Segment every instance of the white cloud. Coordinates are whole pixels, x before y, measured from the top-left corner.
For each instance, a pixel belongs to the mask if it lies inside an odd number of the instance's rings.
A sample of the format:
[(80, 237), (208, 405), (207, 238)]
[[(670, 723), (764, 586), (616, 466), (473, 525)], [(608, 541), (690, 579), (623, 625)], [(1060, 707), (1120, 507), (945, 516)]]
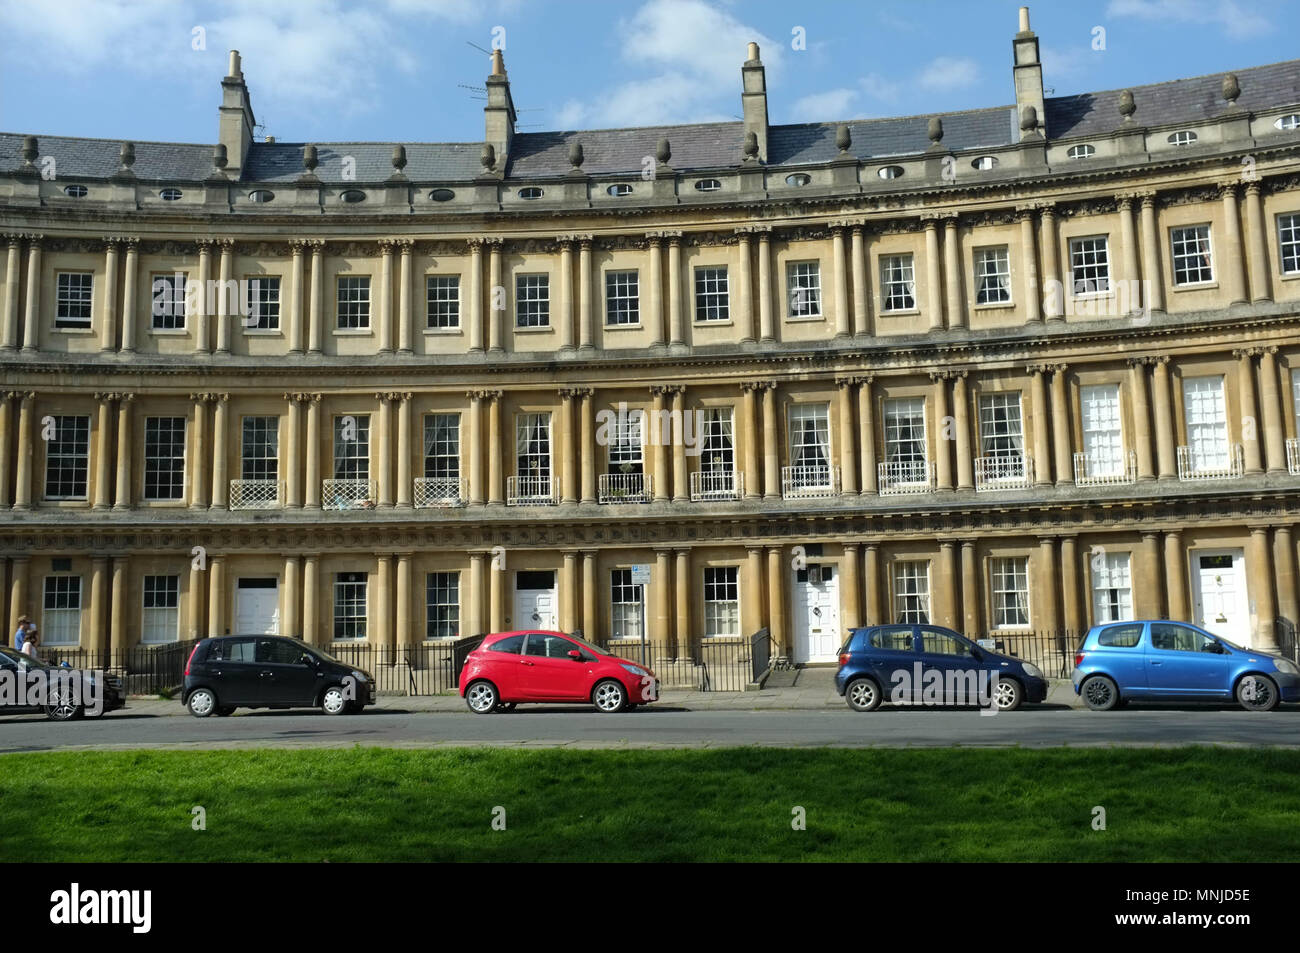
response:
[(946, 91), (973, 84), (978, 77), (978, 67), (974, 60), (966, 58), (941, 56), (932, 60), (921, 72), (917, 80), (918, 84), (925, 89), (935, 91)]
[(889, 80), (879, 74), (871, 73), (859, 79), (859, 85), (867, 96), (880, 101), (892, 103), (900, 97), (901, 85), (897, 82)]
[(1236, 0), (1111, 0), (1105, 15), (1117, 18), (1129, 18), (1208, 26), (1220, 29), (1230, 37), (1239, 40), (1267, 34), (1276, 27), (1266, 16), (1244, 7)]
[(859, 95), (857, 90), (850, 88), (838, 88), (805, 96), (796, 101), (793, 108), (793, 121), (811, 122), (828, 121), (848, 118), (854, 102)]

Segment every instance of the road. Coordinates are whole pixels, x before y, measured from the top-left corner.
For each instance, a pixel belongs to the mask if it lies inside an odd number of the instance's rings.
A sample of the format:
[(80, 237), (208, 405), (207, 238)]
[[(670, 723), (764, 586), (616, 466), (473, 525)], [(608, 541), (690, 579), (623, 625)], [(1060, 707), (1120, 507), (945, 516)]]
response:
[(660, 705), (619, 715), (599, 714), (586, 707), (531, 707), (482, 717), (463, 711), (405, 711), (395, 705), (354, 716), (329, 717), (317, 712), (248, 711), (226, 718), (197, 719), (180, 713), (178, 704), (172, 714), (130, 708), (99, 718), (58, 724), (37, 716), (0, 717), (0, 753), (65, 749), (161, 748), (350, 747), (354, 745), (412, 747), (485, 745), (543, 747), (689, 748), (754, 745), (783, 747), (970, 746), (1071, 746), (1212, 744), (1300, 746), (1300, 708), (1289, 705), (1266, 715), (1229, 708), (1129, 709), (1105, 714), (1050, 705), (986, 717), (976, 710), (884, 709), (864, 715), (845, 709), (819, 710), (699, 711)]

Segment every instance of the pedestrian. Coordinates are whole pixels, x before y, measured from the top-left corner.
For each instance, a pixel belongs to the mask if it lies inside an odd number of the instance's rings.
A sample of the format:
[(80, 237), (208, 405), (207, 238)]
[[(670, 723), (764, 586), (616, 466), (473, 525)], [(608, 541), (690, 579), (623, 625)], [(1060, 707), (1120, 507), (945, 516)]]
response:
[(30, 625), (30, 619), (25, 615), (21, 615), (17, 621), (17, 628), (14, 634), (14, 647), (21, 653), (28, 626)]
[(40, 643), (40, 639), (37, 628), (34, 624), (30, 624), (28, 628), (22, 652), (26, 655), (36, 660), (39, 660), (38, 648)]

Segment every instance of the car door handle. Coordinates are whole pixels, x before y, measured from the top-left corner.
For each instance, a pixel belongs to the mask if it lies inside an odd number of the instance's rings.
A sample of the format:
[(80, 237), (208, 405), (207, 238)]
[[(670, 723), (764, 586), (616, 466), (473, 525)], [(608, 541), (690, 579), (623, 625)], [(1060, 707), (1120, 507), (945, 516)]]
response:
[(259, 673), (259, 677), (263, 678), (272, 677), (274, 672), (268, 671), (263, 671)]
[(521, 660), (521, 664), (530, 666), (534, 666), (536, 664), (535, 663), (525, 660)]
[(1151, 665), (1155, 666), (1159, 666), (1163, 663), (1161, 661), (1153, 660), (1151, 660)]

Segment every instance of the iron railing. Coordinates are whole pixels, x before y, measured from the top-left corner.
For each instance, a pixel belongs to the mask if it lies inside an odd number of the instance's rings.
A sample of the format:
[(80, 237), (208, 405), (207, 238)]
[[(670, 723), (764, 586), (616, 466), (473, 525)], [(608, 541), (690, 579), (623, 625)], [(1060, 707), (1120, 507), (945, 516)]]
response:
[(272, 479), (231, 479), (229, 485), (229, 505), (232, 510), (253, 509), (274, 509), (283, 505), (282, 493), (284, 482)]
[(321, 505), (324, 510), (337, 510), (374, 509), (376, 499), (375, 481), (367, 479), (324, 479), (322, 483)]
[(607, 473), (598, 475), (598, 503), (603, 504), (616, 504), (649, 503), (652, 499), (652, 475), (636, 472), (630, 473)]
[(788, 466), (782, 468), (782, 499), (800, 499), (832, 497), (839, 494), (840, 468), (835, 465), (810, 465)]
[(878, 463), (878, 483), (880, 495), (896, 495), (926, 493), (934, 491), (936, 481), (934, 464), (927, 460), (918, 461), (901, 460)]
[(1126, 455), (1122, 453), (1118, 456), (1109, 454), (1077, 452), (1073, 456), (1075, 480), (1077, 486), (1104, 485), (1122, 485), (1131, 484), (1136, 481), (1136, 452), (1130, 449)]
[(1285, 443), (1288, 474), (1293, 475), (1300, 475), (1300, 439), (1296, 438), (1288, 438)]
[(1225, 453), (1195, 453), (1191, 446), (1178, 446), (1177, 451), (1178, 476), (1180, 481), (1197, 481), (1241, 478), (1244, 473), (1244, 451), (1241, 444), (1232, 444)]
[(467, 481), (452, 477), (450, 478), (415, 478), (413, 487), (414, 507), (419, 508), (445, 507), (464, 505), (467, 497)]
[(1085, 633), (1066, 628), (1052, 630), (1034, 630), (1022, 632), (991, 631), (978, 641), (981, 645), (992, 650), (1036, 665), (1047, 678), (1069, 679), (1074, 668), (1074, 657)]
[(1031, 487), (1034, 479), (1033, 457), (1025, 452), (1006, 455), (975, 457), (975, 487), (977, 492), (982, 492), (1017, 489), (1025, 489)]
[(124, 650), (104, 650), (83, 648), (78, 646), (61, 647), (55, 646), (42, 647), (40, 655), (44, 661), (57, 666), (66, 663), (72, 669), (105, 671), (122, 678), (125, 691), (129, 694), (142, 695), (157, 695), (175, 690), (183, 684), (185, 664), (198, 640), (186, 640), (177, 642), (160, 644), (143, 644)]
[(559, 480), (550, 476), (508, 476), (507, 481), (507, 505), (554, 505), (559, 503)]
[(690, 497), (692, 501), (725, 501), (739, 499), (743, 491), (743, 473), (732, 470), (701, 470), (690, 473)]

